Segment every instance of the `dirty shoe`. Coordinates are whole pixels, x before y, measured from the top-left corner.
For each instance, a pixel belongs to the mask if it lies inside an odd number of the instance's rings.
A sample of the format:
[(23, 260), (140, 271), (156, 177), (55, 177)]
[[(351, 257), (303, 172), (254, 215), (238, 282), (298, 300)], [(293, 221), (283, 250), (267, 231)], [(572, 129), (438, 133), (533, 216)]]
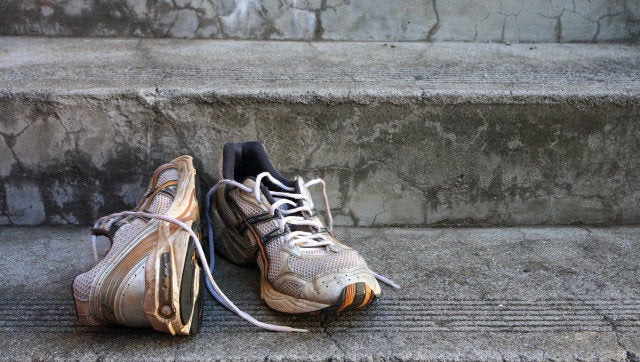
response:
[[(195, 243), (200, 243), (189, 228), (198, 232), (200, 218), (199, 214), (195, 170), (190, 156), (182, 156), (158, 168), (151, 179), (146, 193), (134, 210), (111, 215), (98, 219), (91, 233), (110, 237), (111, 248), (103, 259), (88, 272), (78, 275), (73, 282), (73, 291), (78, 319), (81, 324), (90, 326), (116, 324), (134, 327), (150, 327), (156, 330), (172, 334), (192, 334), (197, 332), (200, 325), (202, 309), (202, 269), (197, 262)], [(94, 258), (98, 259), (94, 237)]]
[[(367, 306), (380, 296), (381, 290), (376, 278), (389, 282), (371, 271), (361, 256), (353, 249), (337, 241), (333, 235), (331, 216), (323, 181), (319, 179), (305, 182), (299, 177), (289, 180), (280, 175), (271, 164), (261, 143), (256, 142), (226, 144), (223, 151), (221, 181), (208, 192), (207, 199), (207, 217), (209, 224), (209, 235), (213, 235), (215, 248), (222, 256), (235, 263), (246, 266), (257, 265), (261, 273), (261, 296), (272, 309), (287, 313), (316, 313), (326, 311), (340, 312)], [(328, 227), (319, 219), (308, 189), (311, 185), (322, 185)]]

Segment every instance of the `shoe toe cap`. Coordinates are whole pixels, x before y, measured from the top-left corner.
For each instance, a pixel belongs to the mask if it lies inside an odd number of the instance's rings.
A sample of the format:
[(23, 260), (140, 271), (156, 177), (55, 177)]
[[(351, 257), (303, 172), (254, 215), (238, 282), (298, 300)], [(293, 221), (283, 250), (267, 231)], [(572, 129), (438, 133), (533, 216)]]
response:
[[(344, 293), (351, 294), (350, 289), (358, 287), (358, 293), (368, 290), (371, 295), (376, 298), (380, 296), (380, 286), (370, 270), (364, 267), (358, 269), (340, 272), (336, 272), (318, 276), (314, 280), (312, 284), (312, 288), (305, 288), (301, 297), (332, 305), (342, 302), (345, 297)], [(347, 300), (351, 296), (347, 295)], [(353, 290), (354, 294), (357, 291)]]

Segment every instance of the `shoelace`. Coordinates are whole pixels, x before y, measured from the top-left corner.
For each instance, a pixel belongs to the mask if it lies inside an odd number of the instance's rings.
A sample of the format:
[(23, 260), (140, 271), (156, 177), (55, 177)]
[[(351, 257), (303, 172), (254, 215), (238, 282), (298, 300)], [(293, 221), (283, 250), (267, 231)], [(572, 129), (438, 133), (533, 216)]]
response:
[[(206, 276), (207, 287), (216, 300), (227, 308), (254, 325), (269, 330), (283, 332), (308, 332), (308, 330), (264, 323), (257, 320), (237, 307), (220, 289), (217, 285), (212, 275), (212, 270), (205, 267), (209, 264), (202, 248), (198, 237), (188, 225), (181, 221), (175, 218), (163, 215), (137, 211), (125, 211), (101, 217), (94, 224), (95, 229), (104, 221), (113, 218), (124, 216), (133, 216), (151, 219), (156, 219), (172, 223), (178, 226), (188, 233), (195, 241), (194, 244), (204, 271)], [(97, 241), (97, 237), (93, 234), (92, 239), (94, 257), (98, 262)], [(212, 255), (211, 260), (214, 260)]]
[[(219, 187), (226, 184), (236, 187), (255, 196), (257, 203), (262, 204), (261, 180), (266, 177), (271, 182), (286, 191), (295, 191), (295, 188), (287, 186), (275, 178), (268, 172), (262, 172), (256, 177), (254, 189), (234, 180), (226, 179), (221, 180), (209, 190), (206, 196), (206, 216), (210, 256), (210, 272), (214, 270), (214, 246), (212, 222), (209, 214), (211, 197)], [(270, 206), (270, 214), (273, 218), (277, 209), (281, 216), (280, 232), (284, 232), (287, 224), (296, 225), (302, 225), (314, 227), (319, 231), (325, 228), (319, 220), (308, 220), (301, 216), (291, 215), (302, 211), (311, 213), (313, 211), (307, 206), (298, 206), (294, 201), (281, 197)], [(285, 234), (285, 240), (292, 245), (295, 244), (301, 247), (312, 247), (335, 244), (333, 239), (320, 232), (293, 231)], [(333, 232), (333, 221), (327, 196), (325, 182), (321, 179), (313, 179), (302, 186), (306, 188), (318, 184), (322, 185), (323, 199), (329, 232)], [(288, 192), (272, 192), (271, 195), (302, 200), (308, 200), (305, 195)], [(377, 273), (372, 272), (375, 278), (395, 289), (399, 290), (400, 286), (391, 280)], [(211, 284), (206, 283), (211, 295), (216, 296)], [(280, 208), (285, 203), (295, 208), (288, 209)]]

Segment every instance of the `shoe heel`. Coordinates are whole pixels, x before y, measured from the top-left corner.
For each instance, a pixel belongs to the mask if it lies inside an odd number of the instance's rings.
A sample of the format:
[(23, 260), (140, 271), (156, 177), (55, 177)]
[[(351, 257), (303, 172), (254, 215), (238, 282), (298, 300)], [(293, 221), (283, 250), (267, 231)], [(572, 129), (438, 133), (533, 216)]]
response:
[(144, 313), (154, 329), (171, 334), (187, 335), (197, 333), (200, 327), (202, 312), (202, 287), (203, 283), (201, 269), (195, 256), (194, 245), (195, 241), (192, 237), (185, 238), (183, 233), (181, 236), (166, 242), (149, 255), (146, 268), (146, 277), (147, 289), (144, 299)]
[(211, 212), (214, 234), (214, 238), (215, 250), (226, 259), (238, 265), (245, 267), (254, 267), (256, 264), (255, 256), (251, 244), (242, 236), (232, 229), (227, 227), (223, 221), (215, 207), (213, 207)]

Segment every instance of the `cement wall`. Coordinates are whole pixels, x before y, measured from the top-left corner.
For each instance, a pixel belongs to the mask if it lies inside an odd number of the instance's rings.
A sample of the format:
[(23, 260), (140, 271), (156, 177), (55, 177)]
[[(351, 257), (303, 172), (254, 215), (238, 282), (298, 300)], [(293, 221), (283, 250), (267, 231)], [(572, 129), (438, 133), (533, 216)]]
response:
[(169, 0), (136, 0), (114, 1), (80, 0), (5, 0), (0, 3), (0, 34), (11, 35), (154, 37), (250, 39), (385, 41), (464, 41), (489, 42), (637, 42), (640, 37), (640, 2), (636, 0), (499, 0), (480, 1), (452, 0), (393, 1), (383, 0)]
[(204, 166), (199, 172), (213, 177), (224, 142), (258, 139), (264, 142), (276, 166), (287, 175), (300, 174), (306, 178), (321, 177), (326, 179), (337, 225), (444, 225), (618, 223), (638, 223), (640, 216), (640, 105), (636, 100), (611, 102), (605, 98), (579, 101), (549, 101), (523, 102), (516, 99), (497, 99), (485, 102), (442, 102), (416, 99), (397, 102), (266, 101), (249, 97), (227, 99), (218, 95), (158, 95), (153, 101), (132, 92), (100, 96), (33, 94), (6, 94), (0, 97), (0, 183), (1, 224), (89, 224), (99, 215), (133, 206), (154, 167), (184, 152), (196, 156)]

